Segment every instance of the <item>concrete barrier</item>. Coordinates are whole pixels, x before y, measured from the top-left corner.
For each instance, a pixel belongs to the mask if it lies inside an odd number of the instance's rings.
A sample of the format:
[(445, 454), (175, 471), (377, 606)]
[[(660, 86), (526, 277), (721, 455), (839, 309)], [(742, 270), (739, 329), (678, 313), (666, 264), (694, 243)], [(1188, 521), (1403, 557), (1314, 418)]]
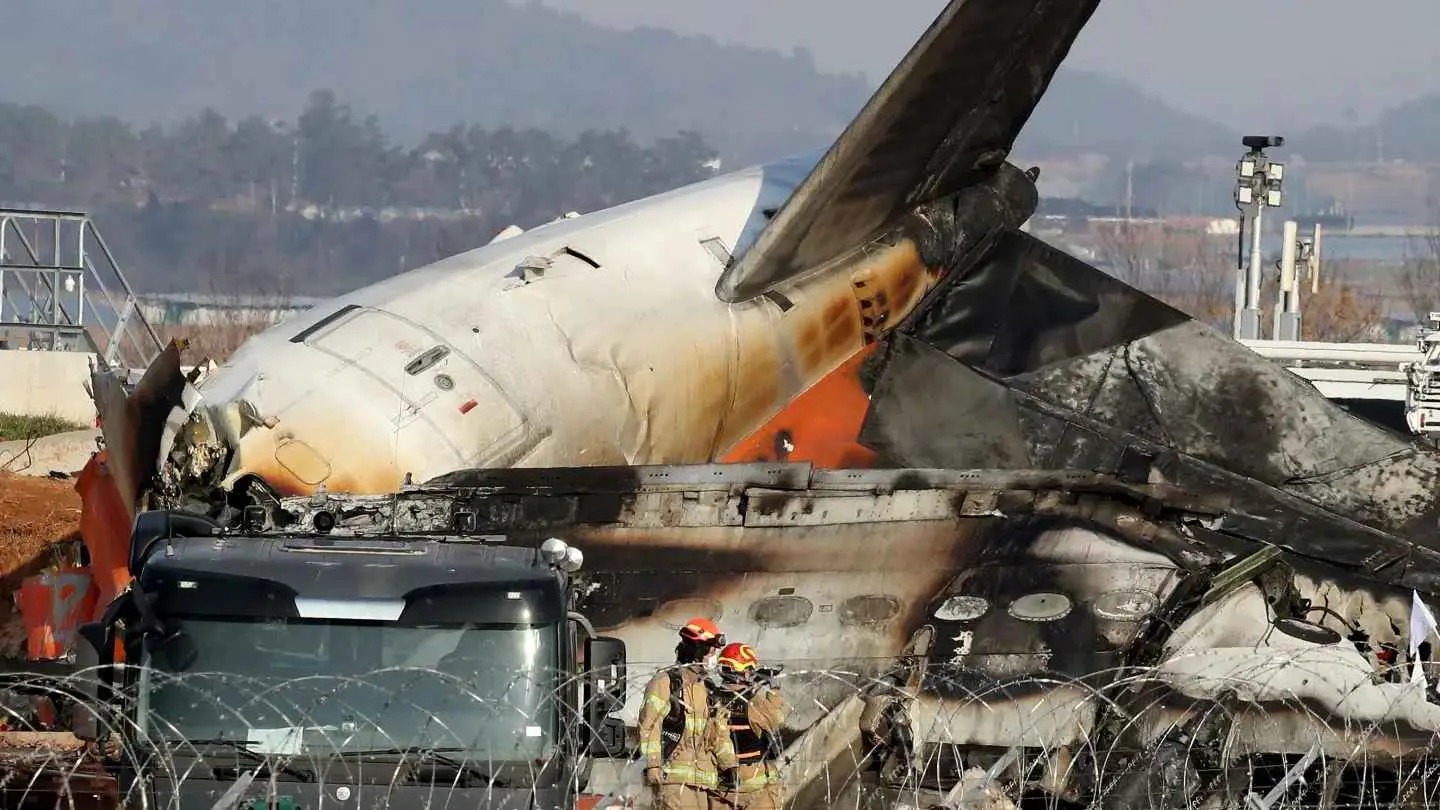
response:
[(0, 350), (0, 412), (28, 415), (54, 415), (85, 425), (92, 425), (96, 414), (94, 405), (84, 387), (89, 379), (89, 365), (93, 354), (80, 352), (67, 352)]
[(74, 474), (81, 470), (95, 451), (100, 431), (92, 428), (62, 433), (31, 440), (0, 441), (0, 471), (31, 476), (45, 476), (54, 471)]

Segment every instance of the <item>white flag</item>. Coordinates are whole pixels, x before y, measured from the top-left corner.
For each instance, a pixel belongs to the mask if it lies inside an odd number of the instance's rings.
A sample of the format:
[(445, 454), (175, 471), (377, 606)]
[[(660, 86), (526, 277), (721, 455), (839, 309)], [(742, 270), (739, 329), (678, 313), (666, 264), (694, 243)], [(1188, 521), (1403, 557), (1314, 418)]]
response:
[(1413, 664), (1411, 682), (1425, 686), (1425, 679), (1418, 656), (1419, 646), (1432, 634), (1440, 630), (1433, 614), (1420, 598), (1417, 591), (1412, 589), (1412, 609), (1410, 623), (1409, 654)]

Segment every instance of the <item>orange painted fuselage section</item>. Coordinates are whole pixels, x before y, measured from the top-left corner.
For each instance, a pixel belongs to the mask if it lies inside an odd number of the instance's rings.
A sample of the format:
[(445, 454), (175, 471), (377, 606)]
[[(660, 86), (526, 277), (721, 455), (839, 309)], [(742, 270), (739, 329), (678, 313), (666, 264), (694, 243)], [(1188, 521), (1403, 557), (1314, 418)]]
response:
[(809, 462), (818, 467), (832, 469), (872, 467), (876, 459), (875, 453), (858, 442), (858, 438), (869, 404), (869, 398), (860, 381), (861, 368), (874, 352), (876, 343), (867, 346), (799, 396), (760, 429), (728, 450), (719, 461), (726, 463), (769, 462), (776, 461)]

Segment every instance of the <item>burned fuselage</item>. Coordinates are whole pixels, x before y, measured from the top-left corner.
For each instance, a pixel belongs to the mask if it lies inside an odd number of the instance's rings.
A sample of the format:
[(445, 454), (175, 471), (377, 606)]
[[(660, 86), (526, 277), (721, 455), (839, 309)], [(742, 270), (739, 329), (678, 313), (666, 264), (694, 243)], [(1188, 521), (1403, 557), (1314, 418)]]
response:
[[(1343, 413), (1303, 381), (1181, 313), (1020, 231), (1036, 204), (1035, 174), (1006, 162), (1011, 144), (1097, 0), (953, 0), (824, 158), (763, 167), (525, 233), (353, 293), (260, 335), (212, 374), (185, 380), (172, 350), (128, 401), (96, 382), (119, 500), (203, 511), (232, 524), (257, 506), (296, 521), (337, 503), (337, 531), (399, 532), (426, 515), (450, 527), (457, 499), (473, 501), (467, 521), (524, 543), (558, 531), (586, 548), (593, 589), (585, 610), (653, 667), (668, 660), (677, 623), (706, 614), (790, 669), (794, 735), (838, 717), (893, 718), (867, 727), (888, 784), (948, 788), (985, 770), (1067, 800), (1140, 794), (1160, 783), (1173, 806), (1236, 787), (1235, 763), (1299, 754), (1417, 756), (1437, 724), (1424, 693), (1386, 680), (1400, 677), (1410, 590), (1440, 594), (1440, 454)], [(636, 465), (720, 462), (762, 462), (651, 475)], [(896, 714), (854, 708), (878, 694), (904, 708)], [(787, 462), (874, 469), (798, 473)], [(828, 748), (792, 766), (844, 755)]]
[(1135, 764), (1140, 752), (1179, 745), (1185, 770), (1196, 778), (1177, 783), (1186, 800), (1234, 789), (1235, 773), (1269, 757), (1300, 756), (1317, 747), (1325, 762), (1402, 765), (1425, 754), (1440, 725), (1440, 709), (1409, 683), (1411, 662), (1386, 653), (1404, 647), (1410, 591), (1281, 551), (1263, 539), (1220, 527), (1220, 509), (1161, 484), (1126, 483), (1112, 476), (1038, 471), (816, 470), (805, 464), (479, 471), (457, 474), (388, 496), (290, 497), (267, 506), (268, 521), (289, 533), (320, 524), (332, 537), (430, 534), (529, 545), (553, 535), (575, 542), (586, 554), (582, 608), (600, 632), (622, 638), (630, 649), (632, 689), (623, 718), (634, 723), (644, 680), (670, 662), (677, 628), (695, 615), (713, 618), (731, 638), (753, 644), (766, 663), (786, 666), (780, 685), (793, 708), (786, 734), (795, 755), (787, 766), (796, 782), (844, 778), (799, 753), (817, 729), (853, 704), (899, 697), (914, 746), (899, 752), (883, 740), (866, 752), (891, 790), (947, 790), (970, 768), (1012, 748), (1024, 753), (1001, 779), (1013, 795), (1028, 791), (1105, 803), (1157, 775)]

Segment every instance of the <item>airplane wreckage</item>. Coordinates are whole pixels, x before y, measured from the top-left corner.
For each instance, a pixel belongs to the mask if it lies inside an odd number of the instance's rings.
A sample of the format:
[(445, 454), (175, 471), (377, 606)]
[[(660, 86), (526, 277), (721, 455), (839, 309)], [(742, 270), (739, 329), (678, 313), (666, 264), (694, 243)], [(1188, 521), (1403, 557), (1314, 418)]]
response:
[[(104, 371), (93, 380), (106, 445), (81, 476), (84, 533), (103, 606), (127, 586), (128, 527), (138, 509), (190, 509), (232, 526), (317, 526), (334, 536), (467, 532), (524, 544), (559, 535), (587, 550), (585, 609), (598, 629), (628, 643), (633, 678), (669, 662), (677, 624), (704, 614), (787, 670), (789, 770), (795, 806), (836, 804), (842, 770), (869, 789), (926, 791), (928, 804), (965, 805), (977, 773), (991, 807), (1045, 799), (1059, 806), (1198, 807), (1292, 804), (1430, 807), (1440, 787), (1431, 750), (1440, 718), (1431, 690), (1412, 681), (1411, 594), (1440, 595), (1440, 454), (1340, 410), (1302, 380), (1184, 314), (1021, 231), (1037, 204), (1036, 174), (1006, 162), (1013, 141), (1099, 0), (953, 0), (822, 158), (775, 163), (524, 232), (334, 299), (252, 338), (225, 365), (182, 374), (178, 345), (167, 347), (132, 390)], [(623, 713), (634, 726), (638, 688)]]

